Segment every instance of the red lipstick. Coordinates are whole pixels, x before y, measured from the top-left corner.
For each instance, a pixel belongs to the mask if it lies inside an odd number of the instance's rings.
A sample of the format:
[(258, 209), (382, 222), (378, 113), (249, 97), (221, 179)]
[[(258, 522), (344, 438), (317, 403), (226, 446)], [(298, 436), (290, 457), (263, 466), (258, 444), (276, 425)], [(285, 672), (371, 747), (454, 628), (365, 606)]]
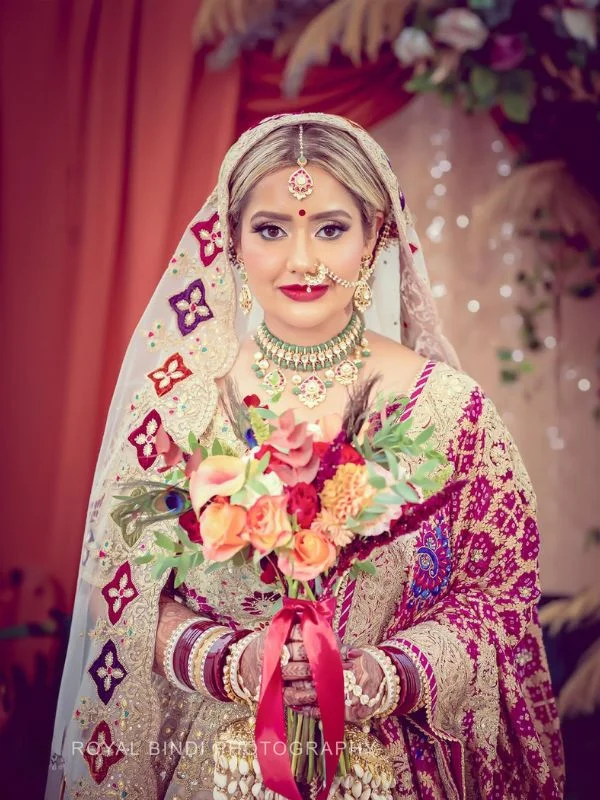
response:
[(318, 299), (326, 293), (329, 287), (328, 285), (314, 286), (310, 287), (306, 285), (288, 285), (279, 287), (280, 291), (292, 300), (300, 302), (310, 302)]

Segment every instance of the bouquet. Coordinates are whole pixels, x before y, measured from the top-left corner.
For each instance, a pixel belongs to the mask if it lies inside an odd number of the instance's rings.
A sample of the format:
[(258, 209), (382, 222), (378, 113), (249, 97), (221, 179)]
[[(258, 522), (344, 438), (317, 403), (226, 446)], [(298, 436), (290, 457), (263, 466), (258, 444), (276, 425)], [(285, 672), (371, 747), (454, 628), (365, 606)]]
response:
[[(349, 789), (358, 774), (348, 775), (351, 766), (344, 742), (344, 689), (342, 665), (332, 623), (338, 589), (345, 574), (376, 573), (376, 567), (369, 557), (375, 549), (415, 530), (446, 503), (462, 484), (445, 484), (449, 469), (444, 456), (429, 447), (433, 426), (411, 438), (411, 420), (402, 420), (405, 401), (397, 401), (371, 423), (366, 413), (366, 400), (352, 403), (339, 430), (297, 421), (291, 409), (279, 415), (250, 395), (238, 409), (235, 429), (248, 446), (245, 455), (236, 455), (217, 437), (209, 450), (190, 433), (187, 453), (177, 446), (162, 428), (157, 435), (157, 449), (164, 459), (164, 482), (139, 482), (112, 515), (132, 537), (147, 523), (178, 516), (177, 539), (155, 530), (156, 549), (138, 558), (138, 563), (153, 562), (153, 575), (158, 579), (168, 569), (174, 570), (176, 587), (185, 581), (190, 570), (201, 565), (208, 571), (251, 564), (263, 580), (277, 583), (281, 598), (268, 629), (258, 702), (252, 733), (259, 752), (254, 767), (265, 786), (282, 795), (300, 798), (296, 782), (322, 786), (319, 796), (326, 797), (335, 775)], [(290, 628), (299, 621), (317, 692), (321, 720), (308, 719), (290, 709), (284, 718), (280, 659)], [(386, 775), (382, 775), (381, 796), (387, 797)], [(386, 399), (382, 397), (376, 409), (381, 412)], [(239, 724), (230, 734), (235, 738), (240, 734)], [(221, 769), (232, 763), (224, 756)]]

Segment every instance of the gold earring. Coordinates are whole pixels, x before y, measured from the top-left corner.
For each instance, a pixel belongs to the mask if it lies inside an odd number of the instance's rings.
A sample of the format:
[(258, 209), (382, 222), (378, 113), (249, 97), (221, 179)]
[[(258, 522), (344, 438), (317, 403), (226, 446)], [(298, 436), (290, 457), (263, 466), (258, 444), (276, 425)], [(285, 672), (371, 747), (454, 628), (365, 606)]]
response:
[(238, 268), (242, 284), (240, 290), (238, 298), (238, 303), (241, 310), (246, 317), (252, 309), (253, 299), (247, 280), (247, 273), (242, 258), (232, 251), (231, 256), (234, 265)]
[(353, 296), (353, 303), (356, 310), (360, 313), (364, 313), (370, 306), (372, 302), (372, 292), (367, 280), (371, 273), (371, 255), (364, 255), (361, 259), (361, 266), (358, 281)]

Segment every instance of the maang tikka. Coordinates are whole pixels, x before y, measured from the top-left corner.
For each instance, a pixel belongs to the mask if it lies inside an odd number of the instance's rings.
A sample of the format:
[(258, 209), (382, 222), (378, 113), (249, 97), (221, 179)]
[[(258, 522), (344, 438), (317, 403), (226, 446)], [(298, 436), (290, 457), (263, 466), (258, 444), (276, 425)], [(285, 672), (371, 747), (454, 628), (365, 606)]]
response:
[(299, 125), (299, 142), (300, 154), (297, 160), (298, 169), (293, 172), (288, 181), (288, 187), (291, 194), (298, 200), (303, 200), (312, 194), (314, 183), (312, 178), (305, 168), (307, 160), (304, 154), (303, 141), (303, 126)]

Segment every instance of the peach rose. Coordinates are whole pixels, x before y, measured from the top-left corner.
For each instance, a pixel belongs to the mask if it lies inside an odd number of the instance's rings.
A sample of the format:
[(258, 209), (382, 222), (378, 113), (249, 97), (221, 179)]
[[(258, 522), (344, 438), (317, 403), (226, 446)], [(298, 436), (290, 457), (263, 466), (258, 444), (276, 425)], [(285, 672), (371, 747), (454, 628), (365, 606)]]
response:
[(290, 540), (292, 531), (287, 512), (287, 499), (284, 495), (272, 496), (260, 496), (247, 512), (246, 529), (243, 537), (258, 551), (263, 555), (270, 552), (277, 547), (282, 546)]
[(246, 467), (243, 461), (236, 456), (220, 455), (206, 457), (192, 473), (190, 477), (189, 489), (192, 506), (197, 515), (202, 507), (215, 495), (228, 497), (241, 489), (244, 484)]
[(278, 555), (278, 565), (282, 573), (287, 576), (302, 581), (310, 581), (328, 569), (336, 562), (336, 549), (332, 542), (323, 534), (312, 530), (299, 530), (294, 535), (291, 549)]
[(243, 507), (225, 502), (213, 502), (202, 513), (199, 520), (203, 543), (202, 548), (204, 556), (208, 561), (219, 562), (227, 561), (244, 548), (248, 544), (242, 536), (246, 523), (246, 511)]

